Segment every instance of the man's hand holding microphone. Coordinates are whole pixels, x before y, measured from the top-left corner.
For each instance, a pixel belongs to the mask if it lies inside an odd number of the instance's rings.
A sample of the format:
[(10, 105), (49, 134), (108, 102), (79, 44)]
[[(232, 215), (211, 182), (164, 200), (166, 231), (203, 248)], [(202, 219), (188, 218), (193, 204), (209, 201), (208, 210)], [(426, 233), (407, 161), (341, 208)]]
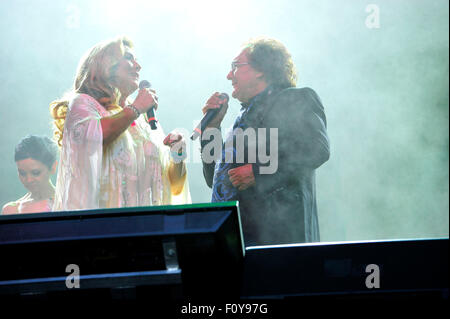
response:
[(219, 128), (228, 108), (228, 102), (229, 98), (227, 94), (223, 93), (215, 92), (207, 101), (205, 106), (202, 109), (204, 115), (200, 123), (195, 127), (193, 132), (190, 139), (194, 140), (200, 136), (206, 128)]

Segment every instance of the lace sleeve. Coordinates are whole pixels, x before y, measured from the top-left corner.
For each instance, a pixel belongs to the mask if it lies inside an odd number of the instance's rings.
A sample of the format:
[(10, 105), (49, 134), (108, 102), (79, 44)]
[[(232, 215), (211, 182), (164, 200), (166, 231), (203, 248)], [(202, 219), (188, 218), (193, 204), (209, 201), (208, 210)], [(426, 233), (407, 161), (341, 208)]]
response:
[(103, 139), (101, 125), (100, 121), (101, 117), (102, 108), (94, 98), (84, 94), (80, 94), (74, 98), (70, 104), (65, 123), (62, 144), (58, 173), (56, 184), (55, 199), (53, 210), (67, 210), (90, 209), (98, 208), (99, 204), (99, 196), (103, 147)]

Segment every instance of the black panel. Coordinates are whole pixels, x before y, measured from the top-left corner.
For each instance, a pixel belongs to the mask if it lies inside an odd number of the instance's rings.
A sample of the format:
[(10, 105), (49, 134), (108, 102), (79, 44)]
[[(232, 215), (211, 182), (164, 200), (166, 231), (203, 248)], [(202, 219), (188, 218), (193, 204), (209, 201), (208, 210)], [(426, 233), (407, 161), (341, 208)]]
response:
[[(363, 295), (369, 293), (401, 293), (434, 292), (443, 293), (448, 292), (448, 239), (430, 239), (424, 240), (375, 241), (367, 242), (286, 245), (248, 248), (246, 252), (242, 296), (260, 298), (267, 297), (282, 298), (296, 296), (335, 294), (352, 294)], [(377, 265), (379, 270), (379, 288), (365, 285), (367, 277), (373, 274), (373, 270), (365, 268), (372, 264)]]

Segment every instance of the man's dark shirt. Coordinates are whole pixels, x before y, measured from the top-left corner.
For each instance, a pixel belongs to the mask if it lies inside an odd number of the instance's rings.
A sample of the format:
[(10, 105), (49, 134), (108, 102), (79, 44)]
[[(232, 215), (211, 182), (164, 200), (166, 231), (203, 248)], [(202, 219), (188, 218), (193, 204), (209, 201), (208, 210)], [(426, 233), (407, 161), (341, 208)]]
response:
[[(238, 190), (231, 183), (229, 179), (228, 172), (231, 169), (244, 164), (240, 163), (237, 163), (237, 153), (236, 144), (237, 146), (236, 129), (240, 128), (244, 131), (249, 127), (248, 118), (248, 114), (252, 109), (254, 105), (257, 105), (274, 91), (270, 87), (265, 90), (253, 98), (247, 103), (241, 103), (242, 107), (238, 116), (235, 121), (234, 125), (226, 135), (225, 141), (222, 148), (221, 160), (216, 163), (214, 170), (214, 174), (212, 188), (213, 189), (211, 202), (216, 202), (233, 201), (238, 200)], [(230, 162), (226, 160), (227, 156), (233, 160)]]

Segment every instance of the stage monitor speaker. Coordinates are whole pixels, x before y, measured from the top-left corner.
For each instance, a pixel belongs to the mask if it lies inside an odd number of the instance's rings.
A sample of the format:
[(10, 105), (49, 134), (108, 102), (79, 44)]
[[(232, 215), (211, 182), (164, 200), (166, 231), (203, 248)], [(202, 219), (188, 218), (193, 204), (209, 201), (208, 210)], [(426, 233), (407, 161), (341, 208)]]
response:
[(238, 202), (228, 203), (126, 208), (0, 216), (0, 295), (24, 296), (29, 295), (45, 295), (84, 294), (101, 289), (107, 294), (123, 291), (144, 291), (162, 297), (162, 291), (167, 291), (170, 297), (234, 295), (239, 295), (239, 275), (245, 252), (242, 236)]
[(409, 299), (418, 298), (443, 299), (448, 298), (448, 238), (434, 238), (430, 239), (380, 240), (345, 242), (329, 242), (253, 247), (246, 248), (243, 289), (241, 294), (243, 298), (276, 298), (280, 299), (305, 298), (336, 299)]

